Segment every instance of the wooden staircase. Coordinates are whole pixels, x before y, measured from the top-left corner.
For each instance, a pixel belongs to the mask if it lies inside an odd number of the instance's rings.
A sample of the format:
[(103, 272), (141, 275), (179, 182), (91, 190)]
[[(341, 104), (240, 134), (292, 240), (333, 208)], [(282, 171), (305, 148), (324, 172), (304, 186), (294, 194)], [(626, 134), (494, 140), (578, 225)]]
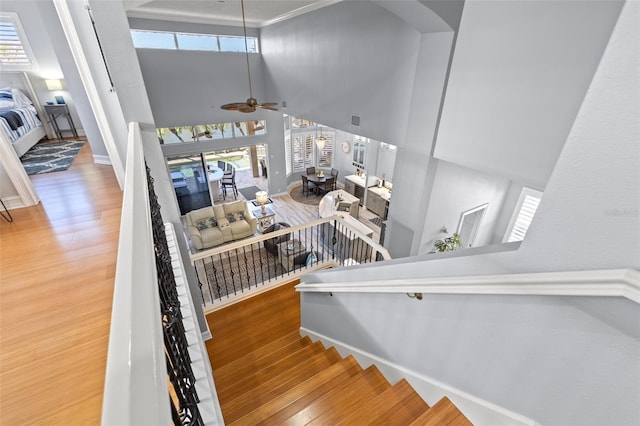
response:
[[(291, 297), (300, 301), (291, 284), (245, 301), (209, 315), (208, 320), (215, 339), (207, 343), (212, 364), (216, 386), (224, 419), (227, 425), (406, 425), (467, 425), (471, 424), (448, 399), (444, 398), (430, 408), (404, 379), (391, 385), (374, 365), (363, 369), (351, 355), (343, 359), (334, 348), (326, 348), (319, 342), (313, 342), (307, 337), (301, 337), (298, 332), (299, 324), (289, 324), (295, 313), (287, 312), (288, 307), (280, 306), (281, 310), (273, 309), (273, 302)], [(263, 309), (259, 309), (259, 298), (265, 299)], [(216, 328), (220, 328), (221, 336), (217, 336)], [(230, 356), (228, 352), (235, 352), (238, 356)], [(282, 323), (278, 328), (274, 323)], [(275, 334), (271, 340), (269, 334)]]

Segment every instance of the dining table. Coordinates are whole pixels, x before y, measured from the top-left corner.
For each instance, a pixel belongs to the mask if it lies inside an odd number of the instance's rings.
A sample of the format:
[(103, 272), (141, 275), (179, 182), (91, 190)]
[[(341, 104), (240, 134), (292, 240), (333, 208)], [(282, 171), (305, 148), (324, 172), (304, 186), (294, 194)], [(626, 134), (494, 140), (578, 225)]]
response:
[(320, 193), (319, 188), (325, 184), (327, 179), (331, 177), (331, 175), (324, 172), (322, 176), (317, 173), (313, 173), (311, 174), (307, 174), (305, 175), (308, 181), (316, 185), (316, 189), (315, 192), (317, 196)]
[(224, 176), (224, 172), (221, 168), (216, 166), (211, 163), (208, 163), (207, 166), (208, 171), (207, 171), (209, 190), (212, 205), (214, 205), (215, 201), (219, 201), (220, 196), (219, 183)]

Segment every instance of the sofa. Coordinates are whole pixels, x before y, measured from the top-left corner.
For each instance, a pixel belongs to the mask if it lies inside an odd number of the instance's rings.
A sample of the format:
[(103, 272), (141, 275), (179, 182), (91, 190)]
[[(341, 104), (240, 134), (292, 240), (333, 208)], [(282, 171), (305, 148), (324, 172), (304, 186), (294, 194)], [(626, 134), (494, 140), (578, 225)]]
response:
[(186, 216), (188, 231), (195, 248), (199, 250), (210, 248), (228, 242), (255, 235), (257, 228), (257, 219), (253, 216), (249, 210), (247, 202), (240, 200), (230, 203), (211, 206), (188, 212)]

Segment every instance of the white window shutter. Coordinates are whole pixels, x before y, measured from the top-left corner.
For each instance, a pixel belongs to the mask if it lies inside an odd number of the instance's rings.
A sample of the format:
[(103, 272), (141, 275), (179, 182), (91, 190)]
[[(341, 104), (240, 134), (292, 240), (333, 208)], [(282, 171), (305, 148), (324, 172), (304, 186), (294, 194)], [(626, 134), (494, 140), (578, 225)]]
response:
[(510, 233), (507, 242), (521, 241), (523, 240), (530, 225), (540, 202), (542, 198), (531, 195), (526, 195), (523, 201)]

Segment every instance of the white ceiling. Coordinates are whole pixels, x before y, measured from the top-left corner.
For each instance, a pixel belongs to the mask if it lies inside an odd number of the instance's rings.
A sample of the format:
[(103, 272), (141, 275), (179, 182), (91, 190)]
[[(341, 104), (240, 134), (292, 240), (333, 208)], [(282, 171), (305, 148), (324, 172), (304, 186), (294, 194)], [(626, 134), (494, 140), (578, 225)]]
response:
[[(238, 26), (242, 26), (241, 0), (123, 0), (128, 17), (159, 19), (178, 21)], [(248, 27), (262, 27), (336, 3), (342, 0), (244, 0), (246, 23)]]
[[(242, 26), (242, 12), (240, 0), (123, 0), (128, 17), (156, 19), (185, 22), (238, 26)], [(344, 0), (244, 0), (246, 25), (250, 27), (263, 27), (337, 3)], [(421, 33), (450, 31), (452, 29), (426, 4), (435, 0), (366, 0), (373, 2), (395, 14)], [(452, 4), (461, 0), (447, 0)]]

